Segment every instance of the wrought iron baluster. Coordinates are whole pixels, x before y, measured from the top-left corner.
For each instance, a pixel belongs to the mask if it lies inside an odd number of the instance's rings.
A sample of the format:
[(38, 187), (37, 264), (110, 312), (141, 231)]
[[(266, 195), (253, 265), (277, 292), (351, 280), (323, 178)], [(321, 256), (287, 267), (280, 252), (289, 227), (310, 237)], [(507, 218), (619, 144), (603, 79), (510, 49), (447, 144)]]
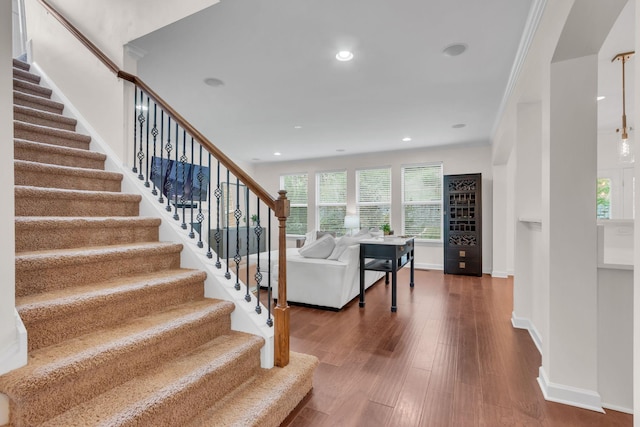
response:
[(214, 193), (216, 198), (216, 230), (215, 234), (216, 250), (216, 261), (215, 266), (219, 269), (221, 268), (220, 255), (220, 248), (221, 234), (220, 223), (221, 215), (220, 204), (221, 200), (222, 192), (220, 184), (220, 162), (218, 159), (217, 164), (217, 178), (216, 189)]
[(158, 170), (157, 159), (157, 137), (159, 133), (157, 126), (157, 105), (154, 101), (153, 123), (153, 127), (151, 131), (153, 138), (153, 146), (152, 167), (151, 172), (153, 185), (152, 194), (154, 195), (158, 195), (157, 187), (154, 178), (157, 180), (157, 174), (161, 172)]
[(183, 142), (183, 152), (180, 158), (180, 163), (182, 167), (182, 193), (180, 197), (180, 201), (182, 206), (182, 221), (181, 228), (185, 230), (188, 228), (185, 221), (186, 215), (186, 204), (189, 199), (187, 192), (188, 185), (187, 180), (189, 174), (187, 174), (187, 161), (188, 159), (186, 155), (186, 130), (183, 129), (183, 136), (182, 134)]
[(226, 267), (225, 278), (230, 279), (231, 275), (229, 269), (229, 228), (230, 230), (229, 223), (229, 217), (228, 213), (230, 200), (229, 188), (230, 174), (229, 170), (227, 168), (227, 172), (226, 177), (227, 177), (226, 186), (226, 203), (224, 207), (225, 223), (224, 225), (225, 229), (224, 231), (226, 235), (225, 241), (226, 247), (225, 255), (226, 261)]
[(176, 143), (174, 166), (175, 164), (174, 190), (173, 195), (174, 193), (174, 211), (173, 220), (179, 220), (179, 216), (177, 212), (178, 210), (178, 193), (179, 189), (178, 182), (178, 167), (179, 161), (178, 157), (179, 147), (179, 126), (176, 122), (175, 131), (175, 145)]
[(136, 146), (137, 136), (137, 126), (136, 124), (137, 120), (138, 98), (138, 88), (136, 85), (134, 88), (134, 117), (133, 124), (134, 132), (133, 147), (132, 172), (137, 173), (138, 171), (136, 164), (136, 158), (137, 150)]
[(234, 211), (234, 217), (236, 221), (236, 233), (235, 231), (236, 241), (235, 254), (233, 258), (236, 266), (235, 271), (236, 278), (236, 282), (234, 286), (236, 290), (240, 290), (241, 288), (239, 281), (239, 265), (241, 260), (240, 251), (240, 220), (242, 216), (242, 212), (240, 208), (240, 187), (239, 189), (240, 181), (236, 176), (236, 207)]
[[(206, 255), (210, 260), (213, 256), (211, 249), (211, 244), (210, 240), (211, 232), (211, 198), (209, 193), (208, 202), (208, 211), (207, 230), (208, 228), (207, 237), (207, 243), (208, 249)], [(208, 179), (209, 183), (211, 182), (210, 178), (211, 174), (211, 155), (212, 154), (208, 153), (208, 166), (209, 164), (208, 173)], [(217, 192), (219, 189), (219, 160), (218, 163), (218, 176)], [(219, 256), (217, 264), (216, 262), (216, 267), (220, 269)], [(219, 210), (219, 196), (217, 196), (218, 200), (218, 212)], [(216, 239), (219, 239), (219, 236), (216, 236)]]
[(260, 244), (261, 239), (262, 229), (260, 221), (261, 220), (260, 213), (260, 198), (256, 195), (256, 215), (257, 219), (256, 224), (254, 230), (256, 237), (257, 248), (256, 271), (254, 276), (256, 284), (256, 295), (257, 301), (256, 305), (255, 310), (257, 314), (261, 314), (262, 310), (260, 302), (260, 294), (262, 279), (260, 256), (261, 253), (260, 250), (261, 245)]
[[(195, 162), (194, 155), (194, 139), (195, 138), (191, 137), (191, 159), (190, 172), (189, 174), (191, 185), (190, 184), (191, 189), (189, 197), (190, 203), (190, 229), (189, 238), (195, 238), (194, 227), (194, 195), (193, 193), (194, 189), (194, 185), (193, 181), (194, 177)], [(200, 186), (198, 191), (200, 194), (201, 188)], [(199, 185), (201, 185), (201, 181), (199, 181)], [(201, 204), (199, 202), (198, 206)]]
[(137, 107), (139, 110), (138, 120), (140, 128), (139, 131), (139, 150), (137, 155), (139, 164), (139, 169), (138, 180), (144, 180), (142, 163), (145, 157), (143, 149), (143, 129), (145, 120), (144, 111), (144, 107), (143, 92), (141, 88), (140, 93), (140, 105)]
[(164, 186), (165, 186), (164, 159), (164, 149), (163, 145), (164, 141), (164, 110), (161, 109), (160, 113), (160, 172), (159, 170), (160, 176), (160, 182), (159, 195), (158, 202), (162, 204), (164, 201), (163, 197), (165, 189)]
[[(167, 172), (165, 175), (165, 180), (164, 189), (166, 190), (165, 194), (167, 202), (167, 204), (165, 208), (167, 212), (171, 212), (172, 209), (170, 203), (171, 195), (173, 187), (171, 180), (171, 171), (172, 167), (171, 160), (171, 152), (173, 148), (171, 144), (171, 118), (172, 117), (168, 116), (168, 126), (167, 133), (168, 137), (167, 142), (165, 148), (167, 152)], [(176, 126), (177, 129), (177, 123)]]
[(249, 265), (250, 243), (250, 236), (249, 213), (249, 189), (245, 185), (245, 214), (246, 222), (245, 220), (246, 228), (246, 256), (245, 260), (246, 272), (246, 289), (245, 300), (250, 303), (251, 299), (249, 288)]
[(272, 212), (271, 208), (268, 208), (267, 219), (268, 217), (268, 226), (267, 249), (267, 263), (268, 267), (267, 286), (267, 307), (268, 311), (266, 324), (270, 327), (274, 326), (273, 325), (272, 312), (272, 290), (271, 277), (273, 272), (271, 271), (272, 267), (271, 258), (271, 231), (272, 229), (271, 224)]
[[(197, 245), (199, 248), (203, 248), (202, 233), (202, 224), (204, 220), (204, 216), (202, 212), (202, 196), (204, 177), (202, 162), (203, 147), (199, 144), (199, 168), (197, 176), (199, 187), (198, 209), (198, 213), (195, 220), (199, 223), (198, 230), (198, 241)], [(208, 181), (206, 187), (208, 192), (210, 192), (210, 185)], [(192, 221), (192, 233), (193, 231), (193, 219)], [(210, 194), (208, 194), (209, 198), (210, 200)]]
[(149, 105), (150, 107), (150, 99), (148, 95), (146, 97), (146, 149), (145, 153), (146, 166), (145, 187), (149, 188), (150, 186), (149, 178), (150, 172), (150, 167), (149, 162), (150, 164), (149, 148), (150, 122), (149, 118), (150, 112)]

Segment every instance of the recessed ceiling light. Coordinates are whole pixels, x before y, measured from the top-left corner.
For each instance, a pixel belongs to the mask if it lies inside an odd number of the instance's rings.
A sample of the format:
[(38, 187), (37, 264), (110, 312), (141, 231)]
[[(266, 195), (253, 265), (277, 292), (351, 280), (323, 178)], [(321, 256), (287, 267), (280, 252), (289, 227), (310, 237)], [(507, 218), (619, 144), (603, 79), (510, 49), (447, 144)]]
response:
[(219, 87), (224, 85), (224, 82), (221, 80), (216, 78), (210, 77), (208, 77), (203, 80), (206, 85), (213, 87)]
[(255, 161), (260, 161), (260, 158), (253, 158), (250, 160)]
[(446, 56), (452, 57), (461, 55), (463, 53), (467, 50), (467, 45), (462, 43), (456, 43), (448, 46), (443, 49), (442, 53)]
[(278, 156), (282, 155), (281, 154), (280, 152), (274, 152), (273, 155)]
[(457, 129), (463, 128), (466, 127), (466, 124), (462, 123), (458, 123), (460, 124), (456, 124), (452, 125), (452, 128)]
[(597, 97), (597, 101), (598, 101), (602, 100), (606, 98), (605, 96), (599, 96)]
[(344, 50), (343, 51), (339, 51), (336, 55), (336, 59), (339, 61), (348, 61), (352, 60), (354, 56), (352, 52)]
[(293, 129), (300, 129), (303, 127), (299, 125), (297, 125), (293, 127), (295, 128)]
[(401, 141), (405, 142), (409, 142), (413, 139), (410, 137), (405, 137), (401, 139), (403, 140)]
[(344, 152), (347, 150), (340, 148), (342, 149), (336, 149), (337, 152)]

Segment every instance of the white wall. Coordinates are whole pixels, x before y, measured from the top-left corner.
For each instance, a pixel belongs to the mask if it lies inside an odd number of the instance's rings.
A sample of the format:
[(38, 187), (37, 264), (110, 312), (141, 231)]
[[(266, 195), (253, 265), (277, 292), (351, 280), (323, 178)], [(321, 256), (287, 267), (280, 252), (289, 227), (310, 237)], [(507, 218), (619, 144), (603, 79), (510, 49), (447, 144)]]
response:
[[(443, 147), (411, 150), (400, 150), (387, 152), (296, 161), (258, 164), (254, 167), (254, 178), (272, 193), (279, 189), (279, 175), (291, 173), (307, 173), (309, 177), (309, 215), (315, 215), (315, 174), (322, 171), (335, 170), (346, 170), (348, 179), (348, 198), (347, 211), (356, 212), (355, 196), (355, 171), (362, 168), (388, 166), (392, 167), (392, 227), (397, 233), (401, 228), (401, 169), (403, 165), (443, 161), (444, 174), (482, 173), (483, 214), (483, 273), (492, 273), (493, 227), (492, 207), (493, 203), (493, 178), (491, 166), (491, 147), (487, 145), (481, 146), (462, 146), (447, 148)], [(442, 243), (416, 242), (416, 262), (419, 267), (424, 268), (443, 269), (443, 252)], [(310, 226), (313, 226), (313, 217), (310, 217)]]
[[(640, 274), (634, 274), (633, 283), (633, 355), (633, 409), (636, 414), (640, 413)], [(640, 248), (640, 227), (634, 226), (634, 248)], [(634, 250), (634, 269), (640, 271), (640, 250)], [(635, 209), (640, 212), (640, 186), (636, 186), (635, 193)], [(635, 32), (635, 41), (636, 51), (638, 51), (640, 44), (640, 25), (636, 25)], [(636, 106), (640, 106), (640, 84), (636, 84), (635, 92), (632, 96), (634, 97)], [(640, 0), (635, 0), (635, 23), (640, 22)], [(636, 82), (640, 82), (640, 65), (635, 70), (634, 78)], [(636, 123), (640, 123), (640, 108), (636, 108), (634, 118)], [(637, 182), (640, 183), (640, 168), (635, 168), (635, 177)], [(634, 416), (634, 427), (640, 427), (640, 416)]]
[[(0, 234), (4, 242), (0, 247), (0, 314), (0, 374), (17, 367), (21, 364), (27, 362), (16, 359), (16, 354), (19, 350), (19, 340), (17, 329), (19, 325), (15, 316), (15, 258), (14, 243), (15, 239), (14, 222), (14, 197), (9, 197), (3, 200), (3, 205), (0, 211)], [(14, 183), (13, 160), (13, 136), (12, 67), (11, 63), (12, 55), (12, 24), (11, 1), (2, 1), (0, 5), (0, 140), (3, 141), (3, 149), (0, 158), (0, 181), (9, 189), (13, 188)]]
[[(92, 126), (109, 144), (121, 160), (126, 161), (129, 154), (125, 147), (130, 136), (125, 125), (130, 118), (125, 107), (125, 84), (117, 78), (48, 13), (36, 0), (25, 0), (26, 4), (28, 36), (32, 41), (32, 56), (30, 60), (36, 62), (58, 86), (66, 96), (85, 116)], [(218, 0), (158, 1), (146, 0), (133, 2), (126, 0), (109, 1), (105, 0), (87, 2), (80, 0), (50, 1), (62, 14), (121, 68), (132, 63), (125, 58), (124, 45), (130, 41), (215, 3)]]

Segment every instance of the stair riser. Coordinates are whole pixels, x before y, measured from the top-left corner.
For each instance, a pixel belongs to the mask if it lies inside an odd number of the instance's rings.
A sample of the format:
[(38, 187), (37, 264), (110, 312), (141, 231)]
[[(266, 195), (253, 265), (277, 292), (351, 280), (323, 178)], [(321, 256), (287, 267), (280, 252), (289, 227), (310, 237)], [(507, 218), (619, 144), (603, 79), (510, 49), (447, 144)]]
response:
[(259, 348), (253, 348), (228, 364), (219, 367), (201, 375), (196, 382), (183, 389), (179, 390), (164, 401), (154, 402), (144, 412), (140, 413), (120, 425), (124, 427), (149, 426), (182, 426), (196, 414), (206, 409), (247, 380), (250, 374), (256, 372), (259, 367)]
[(81, 247), (99, 246), (158, 241), (159, 233), (158, 225), (130, 226), (125, 225), (118, 227), (97, 227), (79, 226), (71, 228), (53, 228), (30, 225), (23, 225), (16, 222), (16, 253), (28, 251), (41, 250), (66, 249)]
[(153, 253), (141, 252), (132, 257), (129, 253), (127, 257), (114, 255), (101, 257), (80, 257), (73, 261), (60, 262), (57, 258), (39, 260), (28, 262), (22, 262), (20, 257), (16, 257), (16, 297), (39, 293), (99, 282), (135, 274), (140, 274), (179, 268), (180, 264), (180, 252), (166, 253)]
[(40, 76), (31, 73), (25, 70), (18, 68), (13, 67), (13, 78), (16, 79), (25, 81), (36, 84), (39, 84), (41, 79)]
[[(24, 99), (18, 97), (14, 95), (14, 104), (31, 108), (48, 112), (58, 114), (62, 114), (63, 110), (63, 107), (45, 104), (44, 103), (36, 102), (38, 100), (30, 99)], [(40, 98), (44, 100), (46, 98)]]
[(34, 116), (36, 115), (26, 114), (22, 112), (14, 112), (14, 120), (25, 122), (38, 125), (51, 127), (53, 128), (71, 131), (75, 131), (76, 125), (48, 118)]
[(33, 95), (47, 99), (50, 99), (52, 92), (51, 90), (32, 83), (21, 80), (17, 80), (13, 79), (13, 89), (16, 91), (28, 94)]
[(20, 170), (16, 169), (14, 173), (15, 185), (23, 185), (46, 188), (53, 188), (77, 190), (119, 192), (121, 188), (121, 180), (96, 178), (85, 176), (79, 177), (75, 175), (71, 175), (51, 174), (44, 171), (30, 170)]
[(101, 328), (108, 328), (128, 319), (144, 316), (171, 306), (201, 299), (204, 297), (204, 285), (203, 280), (191, 279), (179, 281), (169, 281), (165, 284), (145, 287), (84, 302), (81, 306), (74, 305), (43, 308), (36, 313), (18, 308), (20, 315), (29, 334), (29, 351), (58, 343)]
[(15, 215), (18, 216), (88, 216), (92, 217), (105, 216), (137, 216), (139, 213), (139, 202), (102, 200), (86, 199), (77, 198), (69, 199), (64, 199), (53, 197), (26, 197), (16, 194), (15, 203)]
[(23, 160), (55, 165), (77, 167), (82, 168), (104, 170), (104, 160), (91, 158), (82, 156), (77, 156), (70, 154), (51, 152), (36, 149), (38, 147), (24, 146), (14, 144), (14, 158), (18, 160)]
[(12, 414), (13, 427), (34, 426), (135, 377), (152, 369), (156, 369), (161, 363), (174, 359), (223, 334), (230, 330), (230, 317), (228, 313), (222, 316), (218, 313), (211, 313), (210, 315), (152, 337), (145, 337), (144, 341), (131, 342), (128, 346), (108, 353), (103, 353), (92, 359), (91, 366), (77, 366), (66, 375), (54, 376), (35, 391), (23, 396), (13, 396), (13, 399), (19, 402)]
[(15, 128), (14, 135), (15, 138), (61, 146), (80, 149), (89, 150), (90, 141), (79, 140), (67, 138), (53, 134), (46, 134), (26, 129)]

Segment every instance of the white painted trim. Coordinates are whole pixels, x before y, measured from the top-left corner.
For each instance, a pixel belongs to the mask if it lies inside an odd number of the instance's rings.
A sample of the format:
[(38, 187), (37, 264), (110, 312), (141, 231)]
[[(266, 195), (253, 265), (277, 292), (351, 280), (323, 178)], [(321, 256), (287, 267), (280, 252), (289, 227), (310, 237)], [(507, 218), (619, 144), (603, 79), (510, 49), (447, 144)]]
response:
[(15, 334), (16, 339), (0, 353), (0, 375), (1, 375), (26, 365), (28, 360), (28, 350), (27, 331), (16, 309), (14, 308), (15, 325), (16, 329)]
[(521, 39), (520, 40), (516, 56), (511, 69), (507, 85), (500, 104), (491, 132), (492, 137), (491, 140), (494, 140), (499, 125), (509, 99), (518, 80), (521, 69), (524, 63), (537, 30), (545, 8), (547, 0), (533, 0)]
[(577, 388), (560, 384), (550, 382), (543, 366), (539, 367), (539, 376), (537, 380), (544, 396), (546, 400), (551, 401), (594, 411), (604, 413), (600, 395), (595, 391)]
[(516, 316), (515, 312), (512, 312), (512, 317), (511, 321), (514, 328), (520, 329), (524, 329), (528, 331), (534, 343), (540, 354), (542, 354), (542, 338), (533, 324), (530, 319), (526, 318), (521, 318)]
[(628, 408), (615, 405), (608, 404), (603, 402), (602, 405), (603, 408), (612, 410), (629, 414), (633, 415), (633, 409)]
[(105, 170), (123, 174), (122, 187), (122, 193), (140, 194), (142, 198), (140, 205), (140, 216), (158, 217), (162, 219), (160, 227), (160, 239), (164, 241), (171, 241), (183, 244), (181, 263), (183, 267), (197, 269), (207, 272), (205, 283), (205, 297), (223, 299), (235, 303), (236, 308), (231, 314), (231, 329), (262, 336), (265, 340), (265, 344), (261, 349), (261, 367), (268, 369), (274, 367), (274, 328), (266, 325), (267, 311), (264, 307), (261, 314), (255, 313), (256, 299), (250, 292), (251, 302), (245, 301), (246, 287), (242, 282), (240, 292), (234, 288), (235, 280), (235, 275), (231, 272), (231, 279), (224, 278), (224, 261), (222, 270), (215, 268), (214, 262), (206, 257), (205, 251), (197, 246), (195, 239), (190, 239), (177, 221), (173, 220), (164, 208), (144, 185), (130, 169), (126, 167), (114, 152), (57, 86), (36, 63), (33, 63), (34, 71), (39, 74), (48, 87), (52, 89), (61, 103), (65, 104), (65, 109), (78, 120), (77, 132), (89, 134), (92, 139), (90, 144), (91, 150), (106, 154)]
[(491, 276), (497, 278), (508, 278), (509, 275), (508, 272), (504, 271), (493, 270), (491, 273)]
[(439, 264), (419, 263), (415, 263), (414, 266), (415, 269), (424, 270), (443, 270), (443, 265)]

